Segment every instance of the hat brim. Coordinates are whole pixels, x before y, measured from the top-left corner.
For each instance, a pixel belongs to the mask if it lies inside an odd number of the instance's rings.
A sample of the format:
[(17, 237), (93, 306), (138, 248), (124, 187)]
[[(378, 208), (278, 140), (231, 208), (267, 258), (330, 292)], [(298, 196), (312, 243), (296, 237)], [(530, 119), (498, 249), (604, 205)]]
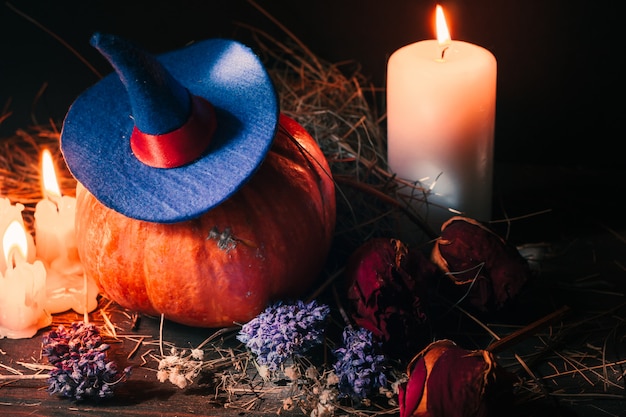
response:
[(61, 148), (68, 167), (73, 176), (104, 205), (128, 217), (152, 222), (171, 223), (195, 218), (221, 203), (238, 190), (258, 169), (270, 148), (277, 129), (279, 112), (278, 98), (272, 82), (261, 62), (251, 49), (233, 40), (213, 39), (193, 44), (185, 48), (158, 56), (159, 62), (192, 94), (205, 98), (214, 106), (217, 118), (217, 127), (207, 151), (197, 160), (181, 167), (164, 169), (150, 167), (137, 159), (130, 148), (130, 136), (134, 126), (130, 101), (125, 88), (116, 73), (112, 73), (84, 92), (71, 106), (65, 118), (61, 136)]

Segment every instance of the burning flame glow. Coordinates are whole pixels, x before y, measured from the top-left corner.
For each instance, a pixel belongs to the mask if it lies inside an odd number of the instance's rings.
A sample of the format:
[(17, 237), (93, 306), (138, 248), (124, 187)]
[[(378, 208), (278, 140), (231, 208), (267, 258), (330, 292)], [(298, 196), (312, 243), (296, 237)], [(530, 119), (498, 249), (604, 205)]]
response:
[(6, 229), (3, 238), (3, 242), (4, 256), (10, 266), (13, 262), (12, 256), (13, 250), (17, 250), (21, 256), (25, 259), (27, 258), (28, 246), (26, 232), (23, 226), (20, 222), (13, 220)]
[(45, 194), (56, 197), (61, 197), (61, 193), (57, 179), (53, 162), (51, 154), (49, 150), (46, 149), (42, 151), (41, 163), (42, 167), (42, 178), (44, 193)]
[(450, 43), (451, 39), (449, 31), (446, 22), (444, 14), (443, 9), (440, 5), (436, 5), (436, 20), (437, 38), (439, 45), (446, 45)]

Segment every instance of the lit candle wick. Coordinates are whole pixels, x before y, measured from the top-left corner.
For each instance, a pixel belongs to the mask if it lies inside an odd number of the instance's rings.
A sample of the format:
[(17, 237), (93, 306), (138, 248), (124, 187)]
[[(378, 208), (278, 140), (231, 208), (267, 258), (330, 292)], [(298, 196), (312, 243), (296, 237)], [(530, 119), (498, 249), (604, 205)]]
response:
[(55, 169), (50, 151), (47, 149), (42, 150), (42, 170), (44, 174), (43, 177), (43, 186), (46, 191), (47, 192), (53, 195), (61, 196), (60, 188), (56, 176)]
[(445, 17), (441, 6), (437, 4), (436, 9), (436, 22), (437, 40), (440, 47), (442, 47), (441, 55), (440, 60), (443, 61), (445, 60), (445, 54), (448, 49), (451, 42), (451, 38)]
[(43, 194), (58, 206), (61, 198), (61, 193), (56, 174), (54, 165), (50, 151), (45, 148), (42, 152), (41, 162), (42, 166), (42, 176)]
[(11, 269), (16, 267), (18, 263), (18, 257), (21, 256), (21, 252), (18, 247), (13, 246), (9, 251), (7, 262), (8, 268), (12, 268)]
[(441, 59), (442, 61), (446, 58), (444, 58), (445, 53), (449, 47), (447, 46), (443, 48), (441, 54)]

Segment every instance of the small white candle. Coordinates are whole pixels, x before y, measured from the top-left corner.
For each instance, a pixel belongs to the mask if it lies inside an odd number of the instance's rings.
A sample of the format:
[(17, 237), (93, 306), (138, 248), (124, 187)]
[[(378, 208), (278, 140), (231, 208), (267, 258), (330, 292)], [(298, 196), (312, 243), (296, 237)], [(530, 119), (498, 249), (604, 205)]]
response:
[[(390, 171), (399, 177), (412, 182), (419, 181), (421, 186), (429, 191), (426, 197), (427, 204), (422, 204), (417, 210), (437, 232), (443, 221), (455, 214), (451, 209), (482, 221), (490, 221), (492, 198), (492, 169), (496, 99), (496, 58), (487, 50), (471, 43), (450, 40), (441, 9), (438, 5), (438, 40), (426, 40), (408, 45), (394, 52), (388, 60), (387, 85), (388, 160)], [(424, 197), (417, 192), (416, 198)]]
[[(24, 226), (24, 223), (22, 213), (25, 207), (21, 203), (12, 204), (8, 198), (0, 198), (0, 237), (4, 235), (7, 228), (13, 221), (17, 221), (20, 225)], [(29, 234), (26, 235), (28, 256), (26, 260), (32, 263), (35, 259), (35, 251), (34, 238)], [(4, 273), (7, 267), (5, 256), (0, 256), (0, 274)], [(5, 253), (3, 241), (0, 241), (0, 254)]]
[(98, 291), (97, 286), (92, 279), (85, 280), (84, 271), (78, 253), (75, 234), (76, 199), (67, 195), (62, 197), (51, 155), (48, 150), (43, 150), (42, 155), (42, 181), (44, 198), (37, 203), (35, 210), (35, 239), (37, 251), (37, 258), (42, 260), (46, 266), (48, 275), (47, 284), (47, 310), (54, 314), (72, 309), (79, 313), (90, 312), (97, 308), (97, 299)]
[(35, 335), (38, 330), (51, 324), (52, 320), (50, 313), (45, 309), (46, 297), (46, 271), (42, 262), (38, 260), (32, 264), (26, 261), (27, 249), (27, 234), (22, 224), (14, 220), (7, 228), (3, 237), (4, 256), (7, 266), (4, 275), (0, 275), (0, 338), (6, 337), (12, 339), (29, 338)]

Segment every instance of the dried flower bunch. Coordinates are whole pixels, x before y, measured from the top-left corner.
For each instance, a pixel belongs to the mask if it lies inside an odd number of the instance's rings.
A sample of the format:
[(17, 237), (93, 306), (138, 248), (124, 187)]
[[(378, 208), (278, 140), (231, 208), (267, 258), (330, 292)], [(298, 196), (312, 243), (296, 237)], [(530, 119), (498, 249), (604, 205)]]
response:
[(346, 326), (343, 333), (343, 346), (333, 351), (337, 359), (334, 365), (334, 370), (338, 380), (338, 387), (342, 397), (350, 397), (356, 401), (364, 400), (381, 388), (387, 386), (387, 378), (385, 374), (385, 366), (386, 358), (381, 352), (381, 345), (373, 339), (372, 331), (362, 328), (354, 329)]
[[(256, 357), (259, 364), (271, 372), (280, 369), (289, 358), (296, 358), (323, 341), (327, 320), (330, 310), (327, 305), (319, 304), (314, 300), (308, 303), (299, 300), (293, 303), (278, 302), (269, 306), (254, 319), (243, 325), (237, 337)], [(359, 402), (376, 392), (379, 387), (384, 387), (388, 384), (385, 369), (386, 359), (381, 350), (380, 342), (375, 341), (371, 331), (364, 328), (353, 329), (349, 326), (344, 329), (342, 346), (333, 351), (337, 361), (333, 364), (332, 382), (325, 382), (338, 388), (340, 398), (349, 398)], [(298, 373), (287, 367), (284, 372), (290, 379), (295, 380)], [(311, 368), (308, 368), (307, 375), (311, 374)]]
[(113, 396), (115, 386), (126, 379), (131, 371), (129, 367), (120, 372), (115, 362), (108, 360), (106, 352), (110, 346), (104, 343), (97, 325), (81, 322), (74, 322), (68, 329), (61, 324), (57, 328), (44, 335), (42, 339), (42, 353), (55, 368), (50, 372), (48, 380), (48, 390), (50, 394), (59, 393), (65, 397), (78, 401), (90, 399), (99, 400)]
[(280, 301), (269, 306), (256, 317), (243, 325), (237, 337), (256, 357), (259, 365), (267, 367), (269, 371), (276, 371), (288, 359), (304, 353), (314, 346), (322, 343), (325, 327), (325, 323), (330, 310), (329, 306), (321, 304), (314, 300), (308, 303), (299, 300), (293, 303), (288, 303)]
[(161, 382), (168, 381), (182, 389), (184, 388), (196, 378), (202, 369), (203, 363), (204, 351), (200, 349), (191, 349), (188, 355), (186, 350), (182, 350), (172, 347), (169, 354), (159, 360), (157, 378)]

